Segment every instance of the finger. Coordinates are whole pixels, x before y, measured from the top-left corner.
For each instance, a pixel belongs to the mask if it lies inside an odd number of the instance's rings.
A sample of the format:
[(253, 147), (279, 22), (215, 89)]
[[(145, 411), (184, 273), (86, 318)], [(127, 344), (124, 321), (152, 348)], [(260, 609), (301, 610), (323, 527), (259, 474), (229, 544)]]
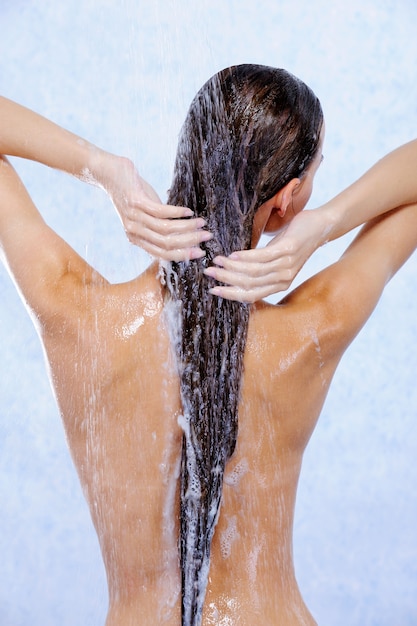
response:
[(197, 229), (202, 228), (206, 225), (206, 221), (202, 217), (188, 218), (185, 219), (180, 216), (168, 213), (157, 215), (146, 211), (142, 208), (126, 206), (121, 215), (124, 220), (134, 223), (143, 224), (156, 231), (160, 231), (166, 234), (173, 232)]
[(215, 296), (221, 297), (225, 299), (237, 301), (250, 304), (263, 299), (268, 296), (276, 292), (276, 291), (272, 286), (249, 290), (227, 286), (217, 286), (209, 289), (209, 293)]
[(153, 257), (167, 261), (178, 262), (191, 260), (201, 258), (206, 255), (204, 251), (197, 247), (184, 248), (180, 249), (180, 248), (165, 250), (146, 241), (141, 241), (138, 245)]
[(125, 229), (131, 232), (140, 232), (141, 229), (146, 228), (151, 231), (162, 236), (183, 233), (191, 233), (196, 231), (200, 231), (206, 226), (206, 222), (203, 218), (181, 219), (174, 219), (158, 218), (143, 212), (135, 209), (136, 210), (126, 211), (123, 218)]
[(264, 272), (272, 271), (276, 269), (292, 267), (294, 264), (294, 259), (289, 255), (278, 255), (271, 249), (264, 248), (253, 250), (241, 251), (234, 253), (228, 257), (218, 256), (213, 259), (213, 263), (232, 271), (249, 273), (255, 275)]
[(231, 261), (246, 261), (250, 262), (255, 261), (264, 262), (268, 262), (273, 260), (291, 256), (293, 252), (292, 245), (278, 246), (279, 245), (272, 246), (270, 242), (267, 246), (260, 248), (254, 248), (252, 249), (235, 251), (227, 257), (218, 257), (222, 259), (227, 259)]
[(232, 271), (222, 268), (210, 266), (204, 270), (205, 275), (225, 284), (239, 288), (246, 289), (254, 287), (258, 285), (258, 281), (266, 280), (264, 274), (259, 277), (248, 276), (248, 274), (244, 272), (238, 272)]
[(212, 234), (204, 230), (198, 230), (190, 232), (181, 232), (177, 234), (163, 235), (159, 232), (155, 232), (147, 228), (140, 227), (134, 224), (130, 229), (126, 229), (129, 240), (136, 245), (142, 245), (145, 241), (162, 250), (168, 251), (176, 249), (191, 248), (198, 246), (202, 243), (208, 241), (212, 238)]
[(224, 283), (231, 284), (247, 288), (269, 283), (273, 281), (276, 282), (281, 278), (286, 280), (288, 276), (288, 269), (274, 262), (269, 264), (263, 263), (249, 263), (229, 262), (223, 266), (209, 266), (205, 271), (206, 275)]
[(169, 219), (188, 218), (193, 217), (194, 213), (190, 208), (179, 206), (169, 205), (156, 202), (147, 198), (141, 198), (140, 200), (134, 201), (131, 204), (132, 208), (148, 214), (159, 219)]
[(273, 270), (268, 273), (263, 265), (263, 271), (256, 276), (251, 276), (246, 273), (235, 272), (224, 269), (211, 266), (204, 270), (204, 274), (224, 284), (218, 286), (223, 288), (225, 286), (241, 289), (246, 291), (263, 289), (267, 291), (269, 295), (281, 291), (287, 290), (294, 278), (294, 273), (292, 269), (280, 269), (279, 271)]
[(164, 236), (172, 235), (183, 233), (189, 233), (201, 230), (206, 226), (206, 222), (203, 218), (181, 219), (159, 219), (149, 215), (147, 216), (143, 216), (143, 223), (151, 230)]

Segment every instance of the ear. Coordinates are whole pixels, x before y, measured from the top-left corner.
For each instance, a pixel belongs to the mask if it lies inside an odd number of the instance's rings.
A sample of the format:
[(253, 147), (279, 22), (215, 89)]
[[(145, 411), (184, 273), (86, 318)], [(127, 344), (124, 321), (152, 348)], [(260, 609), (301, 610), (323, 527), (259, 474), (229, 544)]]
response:
[(293, 178), (275, 195), (274, 200), (275, 198), (274, 206), (276, 207), (278, 215), (281, 217), (285, 216), (287, 209), (291, 202), (294, 193), (301, 183), (300, 178)]

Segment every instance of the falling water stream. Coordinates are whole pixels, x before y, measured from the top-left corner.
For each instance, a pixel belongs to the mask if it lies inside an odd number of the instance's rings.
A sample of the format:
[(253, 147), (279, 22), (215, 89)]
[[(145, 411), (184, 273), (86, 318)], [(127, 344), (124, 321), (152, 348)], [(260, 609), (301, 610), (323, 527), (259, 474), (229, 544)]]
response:
[[(254, 5), (190, 0), (147, 3), (125, 0), (115, 9), (109, 1), (97, 10), (97, 2), (86, 2), (82, 12), (74, 1), (62, 4), (29, 2), (4, 4), (4, 44), (8, 51), (2, 62), (2, 91), (93, 140), (134, 158), (143, 176), (164, 196), (169, 185), (177, 134), (191, 97), (207, 77), (218, 68), (249, 57), (294, 68), (312, 79), (325, 98), (333, 127), (326, 142), (326, 168), (321, 187), (332, 194), (390, 148), (411, 137), (415, 48), (412, 35), (414, 6), (411, 2), (400, 11), (390, 4), (355, 1), (340, 11), (328, 10), (324, 3), (270, 2), (267, 11)], [(345, 361), (330, 402), (318, 441), (307, 456), (307, 480), (303, 481), (295, 551), (303, 587), (327, 622), (336, 624), (340, 615), (348, 615), (348, 624), (371, 623), (378, 614), (389, 623), (395, 623), (397, 605), (411, 624), (415, 613), (415, 526), (412, 500), (415, 405), (415, 386), (409, 377), (414, 370), (415, 309), (411, 287), (415, 281), (415, 258), (391, 289), (375, 321)], [(2, 379), (1, 398), (4, 433), (2, 439), (2, 592), (0, 612), (6, 623), (25, 624), (82, 622), (101, 623), (105, 609), (105, 579), (89, 518), (75, 481), (43, 370), (42, 355), (36, 356), (37, 341), (7, 276), (2, 274)], [(114, 249), (117, 224), (104, 238), (98, 224), (111, 209), (96, 195), (83, 204), (88, 190), (72, 195), (72, 188), (23, 170), (23, 179), (35, 193), (41, 211), (50, 204), (49, 217), (69, 215), (61, 230), (76, 240), (76, 224), (88, 220), (90, 207), (101, 208), (90, 228), (92, 238), (101, 240), (103, 248), (86, 259), (93, 262)], [(173, 544), (180, 465), (180, 450), (173, 464), (162, 455), (160, 479), (166, 490), (163, 526), (167, 545)], [(223, 562), (229, 563), (239, 539), (239, 519), (230, 514), (222, 528), (220, 545)], [(266, 540), (260, 533), (246, 560), (254, 592), (251, 602), (256, 605), (257, 571)], [(225, 477), (225, 485), (237, 488), (240, 478), (254, 479), (248, 454)], [(160, 624), (169, 620), (179, 592), (176, 588), (170, 595), (161, 593)], [(142, 315), (128, 321), (117, 329), (121, 339), (134, 336), (147, 322)], [(230, 626), (231, 622), (219, 616), (219, 603), (207, 602), (208, 623), (218, 626)], [(395, 580), (374, 570), (374, 554), (391, 565)], [(281, 359), (282, 372), (290, 371), (296, 354), (290, 353)], [(266, 476), (259, 472), (254, 489), (265, 490)], [(186, 434), (190, 429), (184, 411), (180, 422)], [(318, 360), (322, 348), (311, 330)], [(125, 269), (121, 263), (116, 276), (125, 281)], [(97, 453), (92, 429), (90, 455)], [(174, 444), (167, 438), (166, 457)], [(79, 250), (84, 252), (84, 225)], [(363, 495), (364, 471), (369, 482)], [(349, 51), (346, 55), (334, 54), (335, 49)], [(360, 43), (353, 48), (347, 44), (353, 39)], [(373, 532), (377, 518), (381, 533)], [(356, 615), (350, 613), (354, 596)], [(401, 416), (393, 428), (392, 416)], [(122, 11), (129, 19), (117, 20)]]

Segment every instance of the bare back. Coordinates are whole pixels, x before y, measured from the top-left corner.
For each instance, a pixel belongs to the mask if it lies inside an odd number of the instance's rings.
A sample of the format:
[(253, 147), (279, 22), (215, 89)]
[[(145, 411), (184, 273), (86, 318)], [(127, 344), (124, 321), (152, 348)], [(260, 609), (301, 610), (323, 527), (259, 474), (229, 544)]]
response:
[[(180, 413), (179, 384), (167, 334), (162, 291), (154, 266), (133, 282), (114, 286), (105, 282), (79, 287), (70, 280), (62, 293), (64, 307), (43, 335), (52, 378), (72, 453), (99, 538), (108, 577), (110, 593), (109, 626), (127, 626), (141, 615), (141, 624), (165, 623), (180, 624), (180, 578), (177, 547), (179, 505), (177, 483), (182, 434), (177, 420)], [(246, 353), (237, 450), (227, 466), (220, 519), (213, 542), (209, 583), (203, 624), (252, 624), (261, 619), (264, 624), (313, 624), (300, 596), (293, 571), (292, 550), (292, 528), (296, 489), (304, 450), (320, 412), (335, 365), (335, 359), (326, 358), (321, 349), (323, 319), (310, 306), (304, 310), (301, 296), (275, 307), (261, 303), (252, 310)], [(65, 292), (79, 289), (76, 297)], [(67, 302), (78, 303), (72, 311)]]

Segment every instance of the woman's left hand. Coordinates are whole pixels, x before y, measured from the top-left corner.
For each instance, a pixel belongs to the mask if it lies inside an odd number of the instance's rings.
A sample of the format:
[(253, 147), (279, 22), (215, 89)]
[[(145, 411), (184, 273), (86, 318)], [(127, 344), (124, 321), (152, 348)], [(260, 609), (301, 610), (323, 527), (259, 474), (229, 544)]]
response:
[(203, 228), (206, 224), (203, 218), (193, 218), (193, 213), (189, 208), (163, 204), (154, 190), (138, 173), (132, 161), (126, 158), (113, 156), (106, 153), (100, 155), (101, 163), (97, 166), (94, 181), (105, 189), (112, 201), (119, 215), (129, 241), (143, 249), (154, 257), (170, 261), (181, 261), (203, 257), (205, 253), (200, 247), (201, 243), (210, 239), (213, 235)]

